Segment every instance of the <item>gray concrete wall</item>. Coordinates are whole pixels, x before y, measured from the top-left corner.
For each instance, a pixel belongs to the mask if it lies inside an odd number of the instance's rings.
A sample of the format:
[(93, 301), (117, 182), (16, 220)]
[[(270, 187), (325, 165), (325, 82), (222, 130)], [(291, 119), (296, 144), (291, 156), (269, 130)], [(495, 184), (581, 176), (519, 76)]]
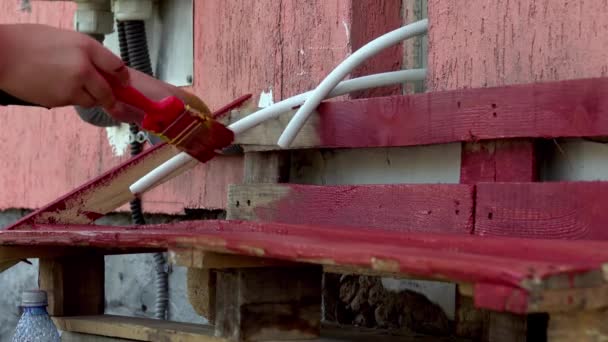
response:
[[(141, 317), (154, 317), (155, 290), (154, 284), (155, 265), (151, 254), (134, 254), (130, 255), (107, 256), (105, 269), (106, 275), (105, 287), (106, 295), (106, 313), (110, 314)], [(18, 307), (22, 290), (37, 288), (38, 260), (31, 259), (32, 265), (21, 263), (0, 274), (0, 341), (9, 341), (18, 320), (19, 311)], [(194, 323), (206, 323), (205, 319), (195, 313), (188, 301), (186, 294), (186, 268), (175, 266), (169, 269), (169, 319), (174, 321)], [(26, 212), (22, 210), (10, 210), (0, 212), (0, 228), (3, 228), (23, 216)], [(111, 225), (130, 225), (130, 217), (126, 214), (113, 214), (102, 219), (97, 223)], [(153, 216), (146, 216), (147, 223), (159, 223), (183, 219), (181, 217)]]

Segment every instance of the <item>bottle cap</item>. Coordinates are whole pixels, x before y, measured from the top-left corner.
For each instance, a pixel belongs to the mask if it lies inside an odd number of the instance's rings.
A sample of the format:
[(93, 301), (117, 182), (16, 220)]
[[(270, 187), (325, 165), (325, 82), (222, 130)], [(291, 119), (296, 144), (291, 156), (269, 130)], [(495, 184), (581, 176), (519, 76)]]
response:
[(47, 293), (42, 290), (27, 290), (22, 293), (22, 307), (28, 307), (47, 306), (48, 304), (47, 297)]

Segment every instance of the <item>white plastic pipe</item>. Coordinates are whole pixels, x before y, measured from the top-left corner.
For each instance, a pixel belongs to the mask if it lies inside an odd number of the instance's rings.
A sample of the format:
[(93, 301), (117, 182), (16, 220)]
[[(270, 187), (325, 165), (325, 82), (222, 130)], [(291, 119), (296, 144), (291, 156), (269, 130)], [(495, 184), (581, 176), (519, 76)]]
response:
[(428, 29), (428, 19), (423, 19), (395, 30), (376, 38), (359, 49), (342, 62), (324, 79), (300, 108), (288, 124), (279, 139), (277, 143), (281, 148), (287, 148), (293, 141), (311, 114), (336, 86), (345, 77), (354, 69), (365, 61), (383, 50), (404, 40), (426, 33)]
[[(426, 69), (411, 69), (399, 71), (382, 73), (357, 78), (339, 83), (324, 99), (327, 99), (347, 94), (352, 92), (396, 84), (405, 82), (422, 81), (426, 79)], [(239, 134), (260, 124), (268, 120), (276, 117), (304, 103), (311, 95), (314, 91), (310, 91), (292, 97), (276, 103), (249, 115), (228, 126), (235, 134)]]
[[(358, 78), (341, 82), (328, 94), (326, 98), (330, 98), (339, 96), (356, 91), (385, 86), (406, 82), (421, 81), (426, 78), (426, 69), (413, 69), (393, 72), (382, 73)], [(129, 188), (132, 193), (138, 195), (142, 194), (154, 187), (159, 185), (173, 176), (179, 174), (178, 170), (184, 167), (189, 163), (196, 162), (196, 159), (184, 152), (182, 152), (154, 169), (134, 183)], [(314, 91), (310, 91), (284, 100), (249, 115), (228, 126), (236, 135), (244, 132), (266, 121), (277, 117), (289, 111), (294, 107), (301, 105)]]

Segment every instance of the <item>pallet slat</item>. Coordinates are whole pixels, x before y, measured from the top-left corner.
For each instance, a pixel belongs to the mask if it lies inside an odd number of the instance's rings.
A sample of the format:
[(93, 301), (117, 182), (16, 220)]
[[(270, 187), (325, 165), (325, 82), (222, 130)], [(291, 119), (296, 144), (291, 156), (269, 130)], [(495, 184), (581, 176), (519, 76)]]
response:
[[(292, 144), (291, 148), (344, 148), (409, 146), (458, 142), (474, 142), (480, 140), (514, 138), (543, 138), (608, 136), (608, 99), (604, 96), (608, 91), (608, 78), (593, 78), (496, 87), (434, 92), (404, 96), (396, 96), (329, 102), (323, 103)], [(276, 141), (295, 110), (239, 136), (237, 142), (247, 145), (264, 145), (276, 150)], [(230, 121), (235, 121), (251, 113), (251, 110), (232, 113)]]
[(546, 239), (575, 239), (608, 240), (608, 212), (605, 199), (608, 192), (608, 182), (557, 182), (553, 183), (483, 183), (477, 185), (476, 218), (475, 234), (486, 236), (507, 236)]
[[(193, 342), (227, 342), (227, 339), (214, 336), (213, 327), (183, 323), (171, 322), (150, 319), (102, 315), (104, 316), (89, 316), (54, 318), (59, 328), (66, 331), (127, 339), (138, 341)], [(428, 336), (413, 334), (392, 334), (387, 331), (358, 328), (350, 328), (326, 326), (322, 330), (322, 337), (316, 339), (292, 340), (294, 342), (360, 342), (374, 340), (390, 342), (439, 342), (443, 341), (464, 342), (469, 340), (447, 337)]]
[[(583, 297), (595, 294), (594, 305), (603, 305), (608, 296), (596, 296), (604, 291), (605, 266), (608, 261), (608, 242), (520, 239), (497, 237), (482, 237), (452, 234), (414, 233), (403, 234), (399, 232), (375, 228), (299, 225), (262, 222), (216, 221), (190, 221), (176, 224), (140, 227), (38, 226), (36, 231), (0, 231), (0, 242), (5, 245), (77, 246), (82, 245), (103, 248), (109, 246), (144, 248), (190, 248), (327, 265), (351, 266), (414, 276), (474, 284), (475, 303), (481, 307), (520, 313), (538, 310), (570, 310), (579, 306), (578, 298), (566, 303), (555, 303), (557, 297), (548, 294), (584, 286), (569, 295)], [(517, 293), (518, 300), (514, 300), (511, 293)], [(591, 286), (596, 292), (586, 291)]]
[(240, 220), (257, 220), (297, 224), (324, 225), (341, 225), (383, 228), (398, 231), (444, 232), (449, 233), (470, 234), (473, 228), (473, 186), (452, 184), (410, 185), (368, 185), (346, 186), (321, 186), (282, 184), (255, 184), (253, 185), (232, 185), (229, 190), (228, 209), (232, 218)]

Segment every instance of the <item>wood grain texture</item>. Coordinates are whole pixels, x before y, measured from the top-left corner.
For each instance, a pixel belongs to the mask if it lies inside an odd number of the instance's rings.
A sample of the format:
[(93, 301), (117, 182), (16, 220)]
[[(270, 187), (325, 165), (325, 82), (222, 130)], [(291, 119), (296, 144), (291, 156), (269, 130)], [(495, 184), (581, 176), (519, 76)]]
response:
[(187, 292), (188, 300), (196, 313), (205, 318), (211, 324), (215, 324), (216, 306), (216, 285), (217, 281), (216, 272), (210, 269), (205, 269), (190, 267), (187, 270)]
[(53, 318), (59, 329), (68, 331), (120, 338), (138, 341), (195, 342), (224, 342), (225, 340), (213, 336), (213, 329), (207, 326), (172, 322), (160, 320), (105, 315), (101, 316), (63, 317)]
[(40, 259), (39, 266), (39, 287), (48, 293), (48, 311), (51, 316), (96, 315), (104, 313), (104, 256), (100, 254), (89, 254), (76, 257), (65, 257), (49, 259)]
[(457, 89), (543, 81), (551, 81), (585, 77), (605, 76), (608, 72), (608, 50), (604, 45), (608, 27), (604, 20), (608, 13), (608, 3), (601, 1), (588, 0), (574, 1), (535, 0), (501, 1), (472, 0), (467, 2), (468, 6), (463, 6), (459, 0), (428, 0), (428, 13), (430, 21), (429, 36), (429, 89), (436, 90)]
[(504, 140), (464, 143), (461, 154), (461, 175), (460, 182), (466, 184), (474, 184), (480, 182), (500, 182), (523, 181), (535, 181), (538, 177), (538, 168), (536, 154), (536, 148), (533, 141), (519, 140)]
[(584, 311), (573, 314), (554, 314), (550, 316), (547, 332), (547, 341), (552, 342), (559, 342), (574, 341), (581, 342), (604, 341), (608, 339), (608, 328), (605, 321), (608, 320), (608, 310), (603, 309), (601, 310), (594, 310)]
[[(565, 291), (576, 286), (577, 282), (552, 281), (567, 276), (574, 277), (585, 272), (602, 271), (608, 259), (608, 249), (605, 242), (523, 239), (423, 233), (403, 233), (375, 228), (299, 225), (230, 221), (191, 221), (183, 223), (135, 228), (96, 226), (93, 230), (87, 226), (40, 226), (35, 231), (0, 231), (0, 241), (3, 245), (52, 246), (85, 246), (101, 248), (111, 246), (127, 248), (198, 248), (210, 251), (257, 256), (327, 265), (339, 265), (388, 271), (426, 278), (475, 284), (474, 294), (478, 307), (522, 313), (537, 309), (548, 309), (545, 304), (530, 301), (530, 294), (548, 296), (553, 291)], [(572, 310), (581, 306), (577, 300), (560, 304), (552, 299), (551, 310)], [(594, 302), (599, 303), (608, 296), (596, 294)]]
[[(382, 35), (403, 26), (403, 21), (401, 9), (404, 1), (398, 0), (356, 0), (351, 2), (352, 6), (351, 12), (352, 18), (350, 25), (350, 35), (352, 50), (354, 52), (372, 40)], [(403, 43), (402, 43), (386, 49), (365, 62), (360, 66), (351, 72), (350, 77), (353, 78), (384, 72), (401, 70), (403, 62)], [(398, 95), (402, 93), (402, 85), (394, 85), (396, 86), (369, 89), (350, 94), (350, 98), (359, 98)]]
[(308, 266), (295, 269), (287, 267), (225, 269), (217, 271), (216, 304), (216, 320), (215, 324), (216, 336), (221, 336), (230, 340), (241, 341), (255, 341), (309, 339), (320, 336), (321, 321), (321, 282), (322, 268), (317, 266)]
[[(56, 324), (63, 330), (103, 336), (119, 337), (135, 341), (166, 342), (227, 342), (229, 340), (213, 336), (213, 327), (140, 318), (123, 317), (104, 315), (106, 316), (71, 317), (55, 318)], [(394, 332), (372, 329), (348, 327), (325, 326), (322, 330), (322, 337), (317, 339), (291, 340), (295, 342), (342, 342), (346, 341), (359, 342), (366, 342), (372, 340), (391, 342), (465, 342), (465, 340), (432, 336), (425, 336), (417, 334), (410, 335), (405, 332)]]
[(493, 313), (490, 317), (490, 322), (488, 334), (489, 341), (496, 342), (527, 342), (527, 321), (522, 316), (505, 313)]
[(473, 187), (466, 185), (373, 185), (339, 186), (284, 185), (256, 184), (258, 185), (235, 185), (230, 188), (228, 206), (232, 218), (243, 220), (258, 220), (298, 224), (341, 225), (365, 227), (375, 227), (400, 231), (439, 232), (467, 234), (473, 230)]
[[(608, 102), (603, 95), (608, 91), (608, 78), (595, 78), (483, 88), (432, 92), (412, 95), (326, 102), (318, 107), (317, 114), (304, 128), (307, 133), (294, 143), (293, 148), (312, 147), (374, 147), (423, 145), (465, 141), (470, 142), (493, 139), (601, 136), (608, 135)], [(264, 134), (238, 137), (239, 144), (275, 145), (286, 119), (278, 119), (262, 126)], [(231, 120), (240, 117), (236, 113)]]
[(605, 226), (608, 221), (608, 214), (605, 209), (603, 197), (608, 189), (608, 183), (602, 182), (566, 182), (564, 183), (515, 183), (481, 184), (477, 185), (476, 218), (475, 234), (485, 236), (506, 236), (549, 239), (567, 239), (604, 240), (608, 239), (608, 231)]
[(22, 229), (31, 228), (34, 223), (90, 223), (130, 201), (134, 197), (128, 188), (132, 183), (179, 152), (176, 148), (169, 145), (160, 145), (152, 149), (150, 149), (134, 158), (129, 160), (82, 185), (76, 189), (26, 216), (5, 229)]

